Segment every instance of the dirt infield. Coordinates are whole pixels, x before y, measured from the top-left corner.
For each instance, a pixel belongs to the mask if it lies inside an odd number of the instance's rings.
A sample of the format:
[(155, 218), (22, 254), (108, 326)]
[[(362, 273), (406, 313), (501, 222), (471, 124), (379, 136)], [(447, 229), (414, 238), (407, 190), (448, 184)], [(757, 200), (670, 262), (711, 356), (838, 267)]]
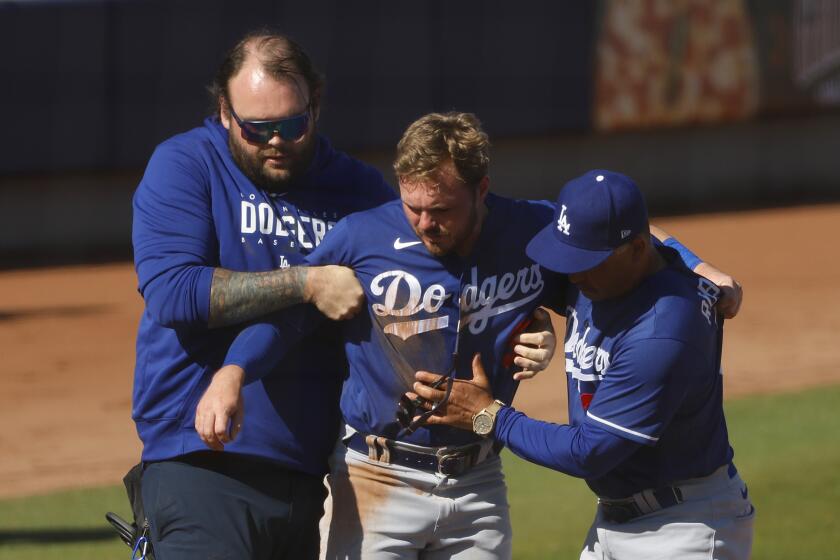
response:
[[(131, 264), (0, 272), (0, 347), (3, 353), (0, 374), (0, 497), (41, 493), (56, 489), (116, 482), (138, 458), (140, 449), (130, 417), (130, 398), (134, 351), (134, 334), (142, 307)], [(807, 386), (840, 382), (840, 262), (829, 257), (838, 254), (829, 234), (840, 222), (840, 205), (654, 220), (714, 264), (736, 276), (745, 285), (746, 299), (740, 316), (727, 324), (724, 354), (725, 388), (727, 396), (800, 389)], [(565, 414), (562, 362), (556, 359), (551, 369), (523, 386), (515, 404), (536, 416), (560, 421)], [(555, 319), (555, 326), (562, 331), (562, 324)]]

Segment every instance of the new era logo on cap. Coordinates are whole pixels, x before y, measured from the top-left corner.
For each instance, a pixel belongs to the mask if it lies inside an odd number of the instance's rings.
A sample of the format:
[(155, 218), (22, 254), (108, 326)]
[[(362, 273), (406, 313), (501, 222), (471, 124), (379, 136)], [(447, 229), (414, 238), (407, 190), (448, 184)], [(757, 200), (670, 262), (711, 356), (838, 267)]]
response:
[(528, 245), (527, 252), (529, 257), (548, 269), (563, 273), (581, 272), (593, 268), (605, 260), (616, 248), (647, 228), (648, 218), (645, 203), (641, 193), (633, 181), (625, 175), (605, 170), (592, 170), (570, 181), (561, 189), (556, 202), (555, 221), (535, 236)]

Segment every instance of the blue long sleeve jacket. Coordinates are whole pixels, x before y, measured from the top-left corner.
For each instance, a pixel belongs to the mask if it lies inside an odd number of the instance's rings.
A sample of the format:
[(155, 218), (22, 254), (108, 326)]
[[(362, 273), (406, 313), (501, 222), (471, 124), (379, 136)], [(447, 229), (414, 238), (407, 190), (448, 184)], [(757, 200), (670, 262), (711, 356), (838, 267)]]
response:
[[(379, 205), (396, 197), (377, 170), (333, 149), (327, 139), (320, 136), (311, 167), (283, 194), (273, 195), (256, 187), (239, 169), (229, 154), (227, 132), (217, 119), (208, 118), (203, 126), (169, 139), (156, 148), (133, 198), (133, 244), (139, 291), (146, 305), (138, 328), (132, 414), (144, 446), (142, 458), (147, 461), (166, 459), (206, 448), (193, 429), (195, 408), (212, 375), (221, 365), (229, 345), (243, 325), (212, 330), (207, 327), (212, 276), (216, 267), (239, 271), (266, 271), (300, 264), (344, 215)], [(275, 369), (275, 374), (246, 386), (245, 430), (225, 450), (267, 458), (293, 470), (323, 474), (338, 424), (337, 400), (345, 363), (337, 338), (336, 325), (325, 323), (288, 353)], [(318, 355), (317, 364), (307, 357)]]

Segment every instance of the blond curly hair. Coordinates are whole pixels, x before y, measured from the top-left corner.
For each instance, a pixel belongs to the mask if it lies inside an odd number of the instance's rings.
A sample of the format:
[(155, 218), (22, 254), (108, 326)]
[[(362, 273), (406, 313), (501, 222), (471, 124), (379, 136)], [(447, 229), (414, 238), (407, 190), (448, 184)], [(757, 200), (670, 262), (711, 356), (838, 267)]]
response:
[(487, 175), (489, 163), (489, 150), (490, 144), (487, 134), (482, 130), (480, 120), (472, 113), (448, 112), (446, 113), (430, 113), (418, 119), (409, 126), (398, 143), (394, 169), (401, 184), (422, 182), (434, 177), (446, 161), (451, 161), (461, 180), (468, 185), (475, 185)]

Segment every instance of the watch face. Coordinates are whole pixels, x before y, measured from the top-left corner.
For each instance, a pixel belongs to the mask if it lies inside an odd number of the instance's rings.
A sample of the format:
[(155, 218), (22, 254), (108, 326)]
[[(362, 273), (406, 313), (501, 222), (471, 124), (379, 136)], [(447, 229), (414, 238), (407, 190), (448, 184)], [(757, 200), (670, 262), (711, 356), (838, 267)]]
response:
[(476, 434), (481, 435), (487, 435), (492, 431), (493, 425), (493, 417), (488, 413), (483, 411), (475, 417), (473, 424), (473, 429)]

